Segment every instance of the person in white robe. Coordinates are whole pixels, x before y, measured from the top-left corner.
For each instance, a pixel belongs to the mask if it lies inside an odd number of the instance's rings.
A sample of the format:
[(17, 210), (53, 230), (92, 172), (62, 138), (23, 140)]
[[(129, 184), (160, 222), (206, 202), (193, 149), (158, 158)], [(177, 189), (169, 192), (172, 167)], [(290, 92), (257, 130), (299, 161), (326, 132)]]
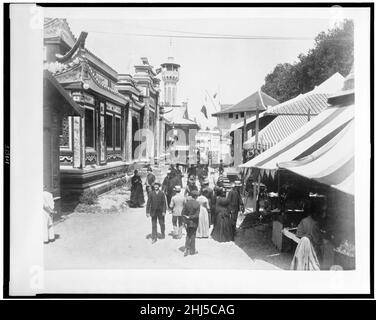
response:
[(43, 217), (44, 225), (43, 223), (44, 235), (44, 243), (46, 243), (53, 242), (55, 239), (55, 235), (53, 225), (53, 215), (55, 212), (53, 195), (49, 192), (45, 191), (43, 193)]
[(196, 236), (198, 238), (208, 238), (209, 236), (209, 227), (210, 229), (209, 223), (209, 219), (208, 210), (210, 209), (209, 204), (209, 202), (207, 198), (201, 194), (197, 199), (200, 205), (200, 208), (199, 221)]

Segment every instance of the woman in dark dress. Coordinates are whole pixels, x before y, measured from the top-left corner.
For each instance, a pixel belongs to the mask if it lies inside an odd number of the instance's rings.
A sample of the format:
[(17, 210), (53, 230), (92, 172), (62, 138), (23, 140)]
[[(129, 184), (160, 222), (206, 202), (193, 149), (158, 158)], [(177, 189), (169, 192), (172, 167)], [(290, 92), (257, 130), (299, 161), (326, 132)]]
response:
[(218, 190), (218, 195), (216, 200), (215, 209), (215, 218), (214, 227), (211, 235), (213, 239), (219, 242), (226, 242), (234, 240), (234, 235), (233, 224), (228, 206), (229, 206), (229, 200), (227, 199), (225, 190), (226, 189), (222, 188)]
[(134, 208), (139, 207), (143, 207), (144, 203), (145, 203), (143, 191), (141, 176), (138, 174), (138, 170), (135, 170), (134, 173), (133, 177), (131, 179), (131, 190), (130, 203), (130, 207)]

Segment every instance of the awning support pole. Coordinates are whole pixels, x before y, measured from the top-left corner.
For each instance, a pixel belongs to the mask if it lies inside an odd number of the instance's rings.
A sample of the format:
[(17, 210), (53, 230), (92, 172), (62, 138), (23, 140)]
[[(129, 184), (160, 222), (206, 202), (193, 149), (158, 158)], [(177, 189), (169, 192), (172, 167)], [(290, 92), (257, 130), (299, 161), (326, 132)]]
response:
[[(255, 154), (257, 157), (258, 153), (258, 143), (259, 125), (259, 104), (257, 101), (256, 106), (256, 115), (255, 134), (255, 142), (254, 146), (255, 150)], [(258, 182), (256, 187), (256, 182), (254, 185), (254, 190), (253, 194), (254, 200), (254, 212), (256, 212), (257, 199), (259, 186), (260, 184), (260, 172), (258, 172)]]

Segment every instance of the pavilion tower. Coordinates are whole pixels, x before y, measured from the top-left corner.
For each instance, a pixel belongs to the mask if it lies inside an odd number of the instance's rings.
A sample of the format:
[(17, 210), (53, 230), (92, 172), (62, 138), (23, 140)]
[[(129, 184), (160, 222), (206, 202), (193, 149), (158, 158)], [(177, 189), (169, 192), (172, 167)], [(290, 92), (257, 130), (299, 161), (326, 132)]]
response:
[(174, 62), (174, 57), (170, 56), (165, 63), (161, 64), (162, 70), (162, 78), (164, 85), (164, 100), (165, 104), (172, 106), (177, 104), (177, 83), (179, 80), (179, 71), (180, 65)]

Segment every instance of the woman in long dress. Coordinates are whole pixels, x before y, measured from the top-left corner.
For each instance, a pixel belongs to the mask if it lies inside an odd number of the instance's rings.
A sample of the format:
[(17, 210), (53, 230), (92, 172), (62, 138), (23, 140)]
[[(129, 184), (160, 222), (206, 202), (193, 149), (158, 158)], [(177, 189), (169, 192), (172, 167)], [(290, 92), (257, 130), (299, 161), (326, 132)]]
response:
[(141, 176), (138, 174), (138, 170), (135, 170), (134, 173), (133, 177), (131, 179), (131, 190), (130, 203), (130, 207), (134, 208), (141, 207), (145, 204), (143, 189)]
[(219, 242), (226, 242), (234, 240), (234, 235), (233, 224), (228, 206), (229, 206), (229, 201), (226, 196), (226, 192), (224, 188), (220, 188), (218, 191), (218, 195), (216, 200), (215, 213), (215, 218), (214, 227), (211, 235), (213, 239)]
[(196, 236), (198, 238), (208, 238), (209, 236), (209, 216), (208, 212), (209, 208), (209, 202), (207, 198), (201, 193), (197, 200), (200, 204), (200, 209), (199, 222), (197, 231)]

